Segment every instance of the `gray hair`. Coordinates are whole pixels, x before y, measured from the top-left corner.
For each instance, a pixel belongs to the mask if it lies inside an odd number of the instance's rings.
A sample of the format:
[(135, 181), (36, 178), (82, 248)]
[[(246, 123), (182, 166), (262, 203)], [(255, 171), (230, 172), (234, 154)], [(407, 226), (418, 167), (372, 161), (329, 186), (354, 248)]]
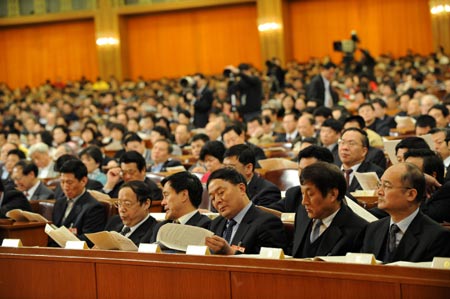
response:
[(37, 152), (40, 153), (49, 153), (49, 147), (47, 144), (40, 142), (31, 146), (28, 151), (28, 156), (31, 157), (32, 155), (33, 154)]

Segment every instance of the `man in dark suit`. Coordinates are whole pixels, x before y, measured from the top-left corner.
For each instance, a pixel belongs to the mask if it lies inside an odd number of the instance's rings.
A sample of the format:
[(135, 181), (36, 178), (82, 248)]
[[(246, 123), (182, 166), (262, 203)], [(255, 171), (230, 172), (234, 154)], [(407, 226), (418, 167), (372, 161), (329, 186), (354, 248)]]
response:
[(194, 111), (194, 118), (193, 123), (196, 128), (204, 128), (208, 122), (209, 114), (212, 106), (213, 98), (213, 94), (212, 90), (208, 86), (208, 82), (204, 75), (200, 73), (194, 74), (194, 79), (196, 83), (195, 98), (193, 96), (194, 103), (193, 101)]
[(378, 207), (388, 213), (390, 216), (369, 224), (362, 236), (361, 252), (373, 253), (377, 259), (387, 263), (398, 261), (420, 262), (431, 261), (435, 256), (444, 257), (450, 257), (450, 231), (445, 229), (421, 212), (419, 208), (425, 192), (425, 180), (423, 174), (418, 167), (410, 163), (399, 163), (388, 168), (382, 177), (378, 191)]
[(266, 206), (281, 199), (281, 194), (280, 190), (276, 185), (261, 177), (256, 173), (254, 172), (255, 166), (255, 155), (252, 149), (247, 144), (238, 144), (227, 149), (224, 155), (223, 165), (234, 168), (245, 177), (247, 184), (247, 193), (249, 198), (255, 205)]
[[(59, 173), (59, 169), (61, 168), (64, 163), (70, 160), (79, 160), (78, 158), (70, 154), (65, 154), (61, 156), (55, 161), (55, 163), (54, 170)], [(86, 184), (86, 188), (87, 190), (91, 190), (102, 191), (103, 189), (103, 185), (99, 181), (93, 180), (92, 180), (88, 178), (88, 180)], [(54, 192), (54, 198), (56, 199), (60, 199), (65, 197), (64, 193), (58, 178), (57, 180), (56, 178), (57, 183)]]
[(14, 209), (20, 209), (26, 211), (32, 211), (30, 205), (28, 201), (21, 191), (13, 190), (7, 190), (6, 192), (2, 182), (0, 180), (0, 218), (6, 218), (6, 213)]
[(379, 119), (377, 118), (375, 114), (375, 110), (374, 106), (370, 103), (365, 102), (361, 104), (358, 108), (358, 114), (363, 118), (365, 122), (365, 126), (369, 129), (374, 131), (381, 136), (389, 136), (390, 130), (391, 129), (388, 124), (383, 122)]
[(179, 172), (163, 179), (161, 183), (163, 186), (163, 194), (164, 198), (161, 204), (166, 212), (166, 220), (158, 223), (154, 230), (151, 242), (156, 241), (157, 234), (161, 226), (165, 225), (167, 223), (177, 223), (187, 225), (197, 226), (205, 228), (209, 228), (210, 220), (207, 216), (203, 215), (198, 212), (198, 207), (202, 201), (203, 187), (198, 177), (188, 172)]
[(24, 160), (20, 160), (13, 168), (12, 177), (16, 185), (16, 188), (24, 193), (28, 200), (36, 200), (55, 199), (55, 193), (47, 187), (37, 178), (38, 174), (38, 168), (33, 162)]
[(214, 232), (214, 236), (206, 238), (206, 244), (214, 253), (230, 255), (238, 253), (258, 254), (262, 247), (273, 247), (286, 249), (287, 245), (287, 240), (283, 225), (279, 218), (255, 207), (248, 197), (246, 191), (246, 181), (244, 177), (234, 169), (227, 167), (215, 171), (209, 177), (207, 186), (209, 195), (213, 205), (221, 215), (211, 222), (210, 230)]
[(52, 219), (53, 223), (58, 227), (63, 225), (68, 228), (81, 240), (87, 241), (89, 245), (93, 244), (86, 238), (85, 234), (97, 232), (103, 230), (106, 221), (104, 207), (86, 191), (87, 175), (87, 167), (79, 160), (69, 160), (63, 164), (60, 170), (60, 181), (65, 197), (58, 199), (55, 203)]
[(308, 101), (313, 101), (317, 103), (317, 106), (325, 106), (330, 108), (337, 104), (339, 100), (338, 94), (333, 89), (331, 85), (334, 75), (336, 66), (331, 61), (321, 66), (321, 73), (313, 78), (310, 83), (308, 87), (307, 93), (307, 97)]
[(151, 200), (162, 200), (162, 194), (161, 190), (153, 181), (146, 177), (146, 165), (144, 157), (139, 153), (135, 151), (128, 151), (123, 154), (120, 159), (120, 167), (115, 167), (110, 169), (107, 174), (107, 181), (102, 191), (107, 194), (112, 198), (117, 198), (120, 187), (123, 183), (136, 180), (145, 182), (151, 190), (150, 195)]
[(357, 128), (350, 128), (343, 131), (341, 137), (339, 144), (339, 156), (342, 163), (341, 168), (345, 174), (348, 186), (347, 193), (362, 189), (354, 174), (356, 172), (376, 172), (379, 178), (383, 173), (383, 169), (365, 159), (368, 151), (369, 143), (366, 132)]
[(114, 231), (119, 232), (133, 241), (137, 246), (141, 243), (149, 243), (154, 228), (157, 222), (151, 215), (150, 217), (149, 209), (151, 205), (151, 200), (149, 197), (150, 191), (147, 185), (141, 181), (131, 181), (123, 184), (120, 188), (117, 203), (116, 204), (119, 214), (111, 217), (105, 228), (106, 231)]
[(261, 114), (261, 109), (263, 94), (262, 83), (258, 76), (253, 75), (250, 64), (242, 63), (237, 68), (233, 66), (229, 66), (226, 68), (236, 75), (240, 77), (240, 80), (232, 82), (230, 80), (228, 91), (229, 96), (236, 95), (239, 101), (238, 109), (244, 120), (244, 121), (248, 121), (252, 118)]
[[(312, 145), (307, 147), (300, 151), (297, 158), (298, 162), (298, 172), (300, 177), (302, 170), (308, 166), (313, 164), (319, 161), (325, 161), (323, 162), (333, 163), (333, 157), (329, 150), (323, 147)], [(269, 205), (268, 207), (285, 213), (295, 213), (301, 204), (302, 200), (302, 195), (300, 186), (295, 186), (288, 189), (286, 193), (285, 197), (278, 201)]]
[(298, 116), (294, 113), (287, 113), (283, 118), (283, 120), (282, 125), (285, 133), (281, 133), (276, 136), (275, 142), (291, 142), (291, 143), (295, 140), (300, 136), (298, 130), (297, 132), (297, 128)]
[(156, 173), (163, 172), (167, 172), (167, 167), (182, 166), (181, 162), (177, 160), (170, 159), (170, 156), (173, 150), (173, 147), (171, 143), (168, 139), (158, 139), (154, 144), (151, 153), (153, 164), (151, 167), (149, 167), (150, 172)]
[[(340, 166), (341, 163), (339, 158), (338, 151), (338, 142), (341, 136), (342, 126), (341, 122), (332, 118), (329, 118), (324, 121), (321, 126), (319, 136), (321, 144), (329, 150), (333, 155), (334, 161), (336, 165)], [(335, 162), (339, 161), (339, 163)]]
[(222, 138), (225, 145), (227, 149), (235, 145), (241, 144), (245, 144), (249, 146), (254, 152), (256, 162), (255, 167), (260, 167), (258, 161), (266, 158), (264, 151), (259, 147), (253, 144), (246, 142), (245, 135), (245, 130), (243, 130), (241, 126), (236, 125), (232, 125), (226, 127), (222, 134)]
[(444, 166), (442, 160), (435, 151), (425, 149), (412, 149), (404, 154), (405, 161), (416, 165), (422, 172), (435, 178), (442, 186), (432, 193), (429, 198), (425, 198), (420, 206), (420, 211), (438, 223), (450, 222), (450, 182), (444, 183)]
[(354, 241), (356, 237), (367, 224), (365, 220), (356, 215), (350, 208), (342, 202), (346, 192), (346, 181), (343, 174), (336, 165), (325, 162), (317, 162), (303, 169), (300, 177), (301, 187), (304, 196), (296, 214), (294, 237), (292, 252), (292, 256), (299, 258), (311, 257), (323, 255), (343, 255), (353, 250), (355, 246)]

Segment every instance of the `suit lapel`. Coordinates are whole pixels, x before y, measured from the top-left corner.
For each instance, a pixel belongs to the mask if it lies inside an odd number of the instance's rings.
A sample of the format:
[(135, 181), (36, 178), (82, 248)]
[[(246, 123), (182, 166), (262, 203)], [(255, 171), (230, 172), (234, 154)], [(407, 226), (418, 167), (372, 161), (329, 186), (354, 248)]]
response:
[(199, 212), (196, 212), (186, 223), (186, 225), (189, 225), (196, 226), (198, 222), (199, 221), (201, 216)]
[(243, 218), (232, 240), (231, 244), (235, 245), (239, 245), (237, 244), (242, 241), (250, 227), (251, 219), (254, 219), (253, 215), (255, 212), (256, 206), (252, 205)]
[(306, 211), (302, 205), (300, 205), (297, 210), (295, 223), (294, 238), (294, 242), (293, 246), (292, 255), (295, 256), (300, 247), (301, 243), (304, 238), (309, 236), (305, 236), (309, 225), (312, 220), (308, 217)]
[(343, 234), (340, 228), (341, 225), (345, 223), (347, 211), (347, 207), (344, 205), (342, 205), (341, 208), (334, 218), (330, 226), (325, 230), (319, 249), (318, 247), (317, 255), (321, 255), (321, 256), (330, 254), (336, 244), (341, 238)]
[(64, 222), (65, 226), (74, 224), (72, 225), (76, 226), (75, 224), (76, 220), (81, 213), (83, 206), (86, 200), (86, 191), (74, 204), (72, 209), (67, 217)]
[(385, 217), (382, 221), (380, 230), (378, 228), (371, 237), (372, 241), (371, 241), (374, 246), (374, 252), (375, 256), (381, 256), (382, 254), (382, 250), (384, 249), (383, 244), (385, 244), (385, 240), (387, 233), (389, 229), (390, 219), (390, 217)]

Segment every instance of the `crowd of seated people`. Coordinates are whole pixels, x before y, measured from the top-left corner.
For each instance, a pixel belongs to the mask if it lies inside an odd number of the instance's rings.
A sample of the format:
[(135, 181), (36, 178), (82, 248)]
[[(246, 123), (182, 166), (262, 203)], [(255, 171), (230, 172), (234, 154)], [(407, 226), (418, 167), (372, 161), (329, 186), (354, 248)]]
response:
[[(263, 246), (280, 247), (296, 257), (346, 253), (353, 250), (372, 253), (382, 261), (391, 262), (396, 260), (427, 261), (434, 255), (450, 256), (450, 232), (439, 225), (450, 220), (450, 193), (446, 192), (450, 176), (450, 65), (440, 63), (432, 56), (409, 55), (395, 59), (388, 55), (380, 55), (371, 73), (362, 72), (357, 66), (344, 71), (343, 65), (336, 65), (327, 58), (311, 60), (305, 63), (289, 62), (284, 71), (283, 85), (273, 88), (265, 74), (245, 63), (227, 68), (236, 76), (208, 76), (198, 73), (191, 77), (195, 85), (187, 86), (176, 79), (124, 81), (120, 84), (104, 81), (109, 88), (100, 91), (88, 80), (70, 81), (54, 85), (48, 80), (44, 85), (13, 90), (0, 83), (0, 106), (2, 117), (0, 136), (1, 216), (14, 207), (29, 209), (26, 201), (38, 200), (46, 179), (60, 179), (55, 190), (44, 189), (47, 197), (56, 199), (53, 223), (70, 226), (84, 240), (84, 233), (108, 229), (121, 232), (138, 244), (140, 240), (135, 232), (146, 241), (155, 240), (155, 222), (147, 212), (151, 201), (158, 200), (170, 217), (167, 222), (191, 223), (204, 194), (192, 185), (204, 184), (209, 196), (210, 207), (221, 215), (218, 219), (200, 225), (209, 228), (217, 234), (205, 241), (214, 252), (224, 254), (255, 253)], [(289, 152), (284, 157), (298, 162), (301, 186), (288, 189), (284, 199), (279, 186), (266, 180), (259, 161), (266, 159), (268, 147), (281, 146)], [(380, 180), (378, 207), (369, 211), (381, 220), (370, 224), (356, 216), (347, 206), (346, 200), (357, 200), (352, 193), (362, 188), (355, 176), (356, 172), (375, 172)], [(119, 217), (94, 221), (102, 209), (87, 192), (91, 188), (118, 200)], [(281, 222), (255, 206), (262, 206), (296, 213), (294, 237), (291, 244), (284, 234)], [(383, 147), (384, 139), (403, 139), (395, 148), (396, 161), (387, 159)], [(179, 166), (188, 170), (184, 177), (170, 177), (170, 170)], [(417, 252), (412, 252), (414, 232), (420, 238)], [(434, 149), (420, 136), (431, 133)], [(166, 179), (155, 182), (147, 174), (153, 172)], [(11, 194), (22, 193), (15, 206)], [(150, 233), (137, 228), (144, 223)], [(308, 146), (316, 150), (312, 153), (307, 151)]]

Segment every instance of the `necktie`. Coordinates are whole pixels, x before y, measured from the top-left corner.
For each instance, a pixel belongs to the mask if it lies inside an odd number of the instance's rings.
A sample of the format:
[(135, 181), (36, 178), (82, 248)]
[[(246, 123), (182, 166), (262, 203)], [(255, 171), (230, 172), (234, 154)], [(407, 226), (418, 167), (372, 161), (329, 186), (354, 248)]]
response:
[(396, 241), (396, 235), (400, 230), (398, 226), (394, 223), (395, 224), (392, 224), (390, 228), (389, 233), (388, 247), (389, 253), (391, 253), (395, 250), (397, 246)]
[(119, 233), (124, 236), (130, 232), (131, 231), (130, 227), (124, 226), (121, 232)]
[(67, 205), (64, 216), (63, 221), (64, 222), (70, 213), (73, 207), (74, 201), (72, 199), (68, 199), (67, 201)]
[(349, 187), (350, 183), (350, 174), (352, 173), (353, 169), (349, 168), (351, 169), (344, 170), (346, 182), (347, 182), (347, 188)]
[(316, 219), (315, 224), (314, 222), (314, 227), (311, 233), (310, 240), (312, 244), (320, 235), (320, 229), (323, 223), (321, 219)]
[(237, 223), (234, 219), (230, 219), (232, 220), (228, 220), (226, 229), (224, 235), (225, 240), (229, 243), (231, 242), (231, 239), (233, 228)]
[(29, 198), (29, 192), (28, 191), (24, 191), (25, 198), (26, 196), (27, 198), (28, 200)]

